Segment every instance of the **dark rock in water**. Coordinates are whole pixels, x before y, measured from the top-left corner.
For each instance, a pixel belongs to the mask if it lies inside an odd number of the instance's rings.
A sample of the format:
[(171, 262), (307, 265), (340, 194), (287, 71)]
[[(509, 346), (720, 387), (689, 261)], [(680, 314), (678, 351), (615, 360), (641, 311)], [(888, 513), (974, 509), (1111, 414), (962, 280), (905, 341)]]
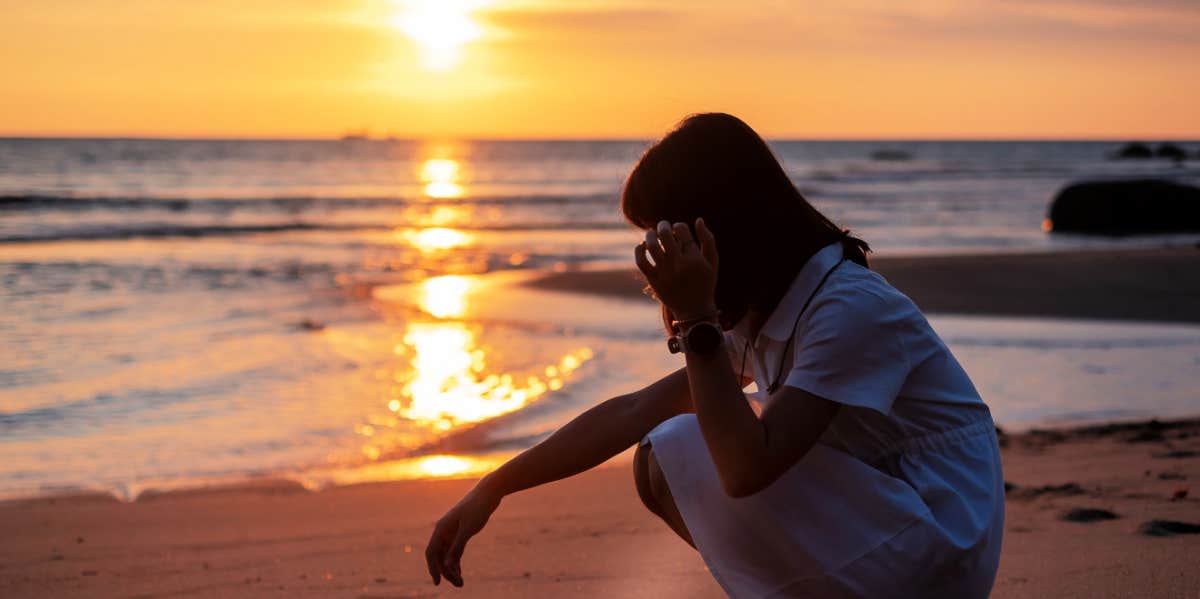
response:
[(1061, 190), (1051, 203), (1047, 220), (1047, 230), (1054, 232), (1068, 232), (1117, 236), (1136, 234), (1192, 232), (1200, 231), (1200, 188), (1158, 180), (1124, 180), (1074, 183)]
[(912, 159), (912, 155), (907, 152), (900, 150), (883, 149), (879, 150), (876, 150), (871, 153), (870, 158), (877, 161), (907, 161)]
[(1153, 520), (1144, 523), (1140, 526), (1139, 530), (1142, 534), (1161, 537), (1179, 534), (1200, 534), (1200, 524), (1196, 524), (1176, 521), (1158, 520)]
[(1119, 516), (1108, 510), (1092, 508), (1075, 508), (1068, 511), (1061, 516), (1061, 519), (1065, 521), (1086, 523), (1100, 521), (1118, 519)]
[(1162, 143), (1156, 149), (1154, 155), (1159, 158), (1165, 158), (1180, 161), (1184, 160), (1188, 157), (1186, 152), (1183, 148), (1171, 143)]
[(1151, 148), (1145, 144), (1137, 142), (1133, 142), (1125, 145), (1115, 154), (1115, 158), (1128, 159), (1145, 159), (1152, 158), (1154, 154)]

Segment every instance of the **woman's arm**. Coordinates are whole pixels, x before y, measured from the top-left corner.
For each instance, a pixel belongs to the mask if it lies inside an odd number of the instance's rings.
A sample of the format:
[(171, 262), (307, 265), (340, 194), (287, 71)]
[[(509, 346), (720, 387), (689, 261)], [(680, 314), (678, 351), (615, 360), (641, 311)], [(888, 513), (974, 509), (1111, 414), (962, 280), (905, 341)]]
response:
[(460, 561), (466, 542), (484, 526), (505, 495), (574, 475), (600, 464), (636, 443), (658, 424), (675, 415), (691, 411), (687, 372), (681, 369), (638, 391), (607, 400), (577, 417), (542, 442), (519, 455), (485, 477), (438, 522), (426, 550), (427, 565), (434, 583), (438, 584), (443, 576), (457, 587), (463, 585)]
[[(729, 496), (740, 497), (755, 493), (769, 485), (800, 459), (816, 442), (837, 413), (838, 404), (797, 388), (785, 387), (771, 398), (761, 416), (755, 414), (745, 399), (726, 352), (719, 351), (709, 356), (687, 352), (687, 370), (693, 403), (702, 433), (725, 491)], [(635, 250), (636, 262), (661, 301), (683, 321), (698, 315), (710, 315), (716, 312), (714, 297), (718, 267), (718, 256), (714, 237), (701, 220), (696, 220), (696, 240), (686, 224), (661, 222), (655, 230), (646, 232), (646, 241)]]
[(687, 376), (683, 368), (638, 391), (608, 400), (585, 412), (562, 427), (541, 443), (519, 455), (485, 477), (479, 484), (496, 494), (506, 495), (577, 474), (598, 465), (635, 444), (661, 422), (675, 415), (692, 411)]
[(770, 398), (760, 417), (753, 412), (738, 385), (727, 354), (721, 351), (710, 357), (688, 352), (687, 369), (694, 404), (701, 431), (726, 493), (733, 497), (744, 497), (756, 493), (775, 481), (811, 449), (837, 413), (839, 404), (796, 388), (784, 387)]

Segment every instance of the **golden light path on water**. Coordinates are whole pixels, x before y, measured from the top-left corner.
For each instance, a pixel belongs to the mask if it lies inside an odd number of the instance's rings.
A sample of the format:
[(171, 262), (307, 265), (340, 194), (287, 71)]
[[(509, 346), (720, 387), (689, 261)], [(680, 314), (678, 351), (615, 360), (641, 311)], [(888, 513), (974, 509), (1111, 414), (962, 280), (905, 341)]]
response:
[[(377, 418), (356, 428), (358, 434), (375, 442), (379, 425), (394, 426), (403, 422), (437, 435), (516, 411), (546, 394), (563, 388), (569, 376), (595, 355), (589, 347), (578, 348), (530, 373), (488, 371), (487, 350), (479, 344), (480, 324), (470, 322), (470, 299), (482, 280), (473, 275), (443, 275), (423, 279), (403, 295), (427, 316), (409, 320), (393, 353), (408, 362), (391, 377), (396, 384), (385, 404), (391, 419)], [(350, 478), (392, 479), (401, 478), (480, 475), (496, 465), (493, 457), (457, 455), (432, 455), (372, 464)], [(396, 241), (409, 244), (431, 260), (474, 242), (470, 234), (445, 226), (397, 230)], [(434, 167), (422, 167), (439, 177), (441, 183), (458, 185), (459, 168), (446, 166), (448, 159), (433, 159)], [(386, 449), (370, 442), (363, 446), (363, 454), (370, 460), (378, 460)], [(431, 220), (442, 224), (452, 221), (451, 213)]]
[(457, 160), (446, 158), (429, 158), (422, 163), (419, 173), (420, 179), (424, 185), (424, 191), (427, 196), (440, 199), (460, 198), (466, 193), (462, 183), (462, 166)]
[[(458, 321), (411, 322), (403, 340), (405, 348), (397, 348), (402, 352), (412, 351), (412, 377), (402, 389), (402, 398), (389, 401), (389, 409), (410, 420), (431, 426), (437, 430), (449, 430), (460, 424), (478, 422), (520, 409), (544, 393), (562, 388), (564, 378), (594, 355), (588, 347), (562, 356), (557, 363), (546, 366), (540, 373), (519, 379), (508, 373), (487, 373), (486, 352), (476, 345), (476, 333), (465, 323)], [(467, 295), (472, 283), (472, 278), (456, 275), (445, 275), (424, 280), (420, 285), (419, 305), (423, 311), (438, 318), (461, 318), (467, 314)]]
[(421, 229), (406, 229), (398, 231), (397, 235), (404, 241), (409, 243), (425, 254), (469, 245), (473, 239), (471, 235), (455, 229), (444, 227), (432, 227)]

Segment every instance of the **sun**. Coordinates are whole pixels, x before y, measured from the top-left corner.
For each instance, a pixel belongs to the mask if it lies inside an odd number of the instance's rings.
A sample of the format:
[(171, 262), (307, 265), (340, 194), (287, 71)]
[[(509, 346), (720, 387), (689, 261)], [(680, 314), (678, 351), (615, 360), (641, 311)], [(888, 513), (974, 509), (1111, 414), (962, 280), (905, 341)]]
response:
[(393, 19), (394, 26), (420, 47), (423, 67), (436, 71), (448, 70), (459, 62), (463, 45), (481, 37), (482, 31), (472, 14), (479, 4), (480, 0), (407, 0), (400, 3), (400, 11)]

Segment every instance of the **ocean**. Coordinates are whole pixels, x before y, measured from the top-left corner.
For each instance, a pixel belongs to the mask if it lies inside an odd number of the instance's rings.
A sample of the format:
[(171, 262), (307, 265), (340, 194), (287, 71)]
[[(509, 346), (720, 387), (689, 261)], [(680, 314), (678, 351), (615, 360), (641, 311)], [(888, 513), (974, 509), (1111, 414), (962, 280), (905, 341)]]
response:
[[(631, 390), (680, 365), (663, 347), (653, 304), (534, 290), (518, 282), (547, 271), (627, 267), (640, 234), (621, 221), (618, 198), (623, 179), (648, 144), (644, 141), (287, 141), (90, 139), (0, 139), (0, 498), (95, 490), (130, 500), (143, 491), (271, 477), (294, 479), (312, 488), (366, 480), (476, 474), (543, 437), (574, 414), (608, 397)], [(1046, 251), (1196, 243), (1200, 236), (1107, 238), (1049, 235), (1040, 228), (1050, 199), (1064, 184), (1082, 179), (1152, 177), (1200, 183), (1200, 162), (1112, 160), (1119, 142), (779, 141), (771, 143), (798, 187), (825, 213), (869, 241), (881, 256)], [(1023, 427), (1079, 420), (1191, 414), (1200, 411), (1200, 326), (972, 317), (934, 314), (930, 319), (971, 373), (1001, 426)]]

